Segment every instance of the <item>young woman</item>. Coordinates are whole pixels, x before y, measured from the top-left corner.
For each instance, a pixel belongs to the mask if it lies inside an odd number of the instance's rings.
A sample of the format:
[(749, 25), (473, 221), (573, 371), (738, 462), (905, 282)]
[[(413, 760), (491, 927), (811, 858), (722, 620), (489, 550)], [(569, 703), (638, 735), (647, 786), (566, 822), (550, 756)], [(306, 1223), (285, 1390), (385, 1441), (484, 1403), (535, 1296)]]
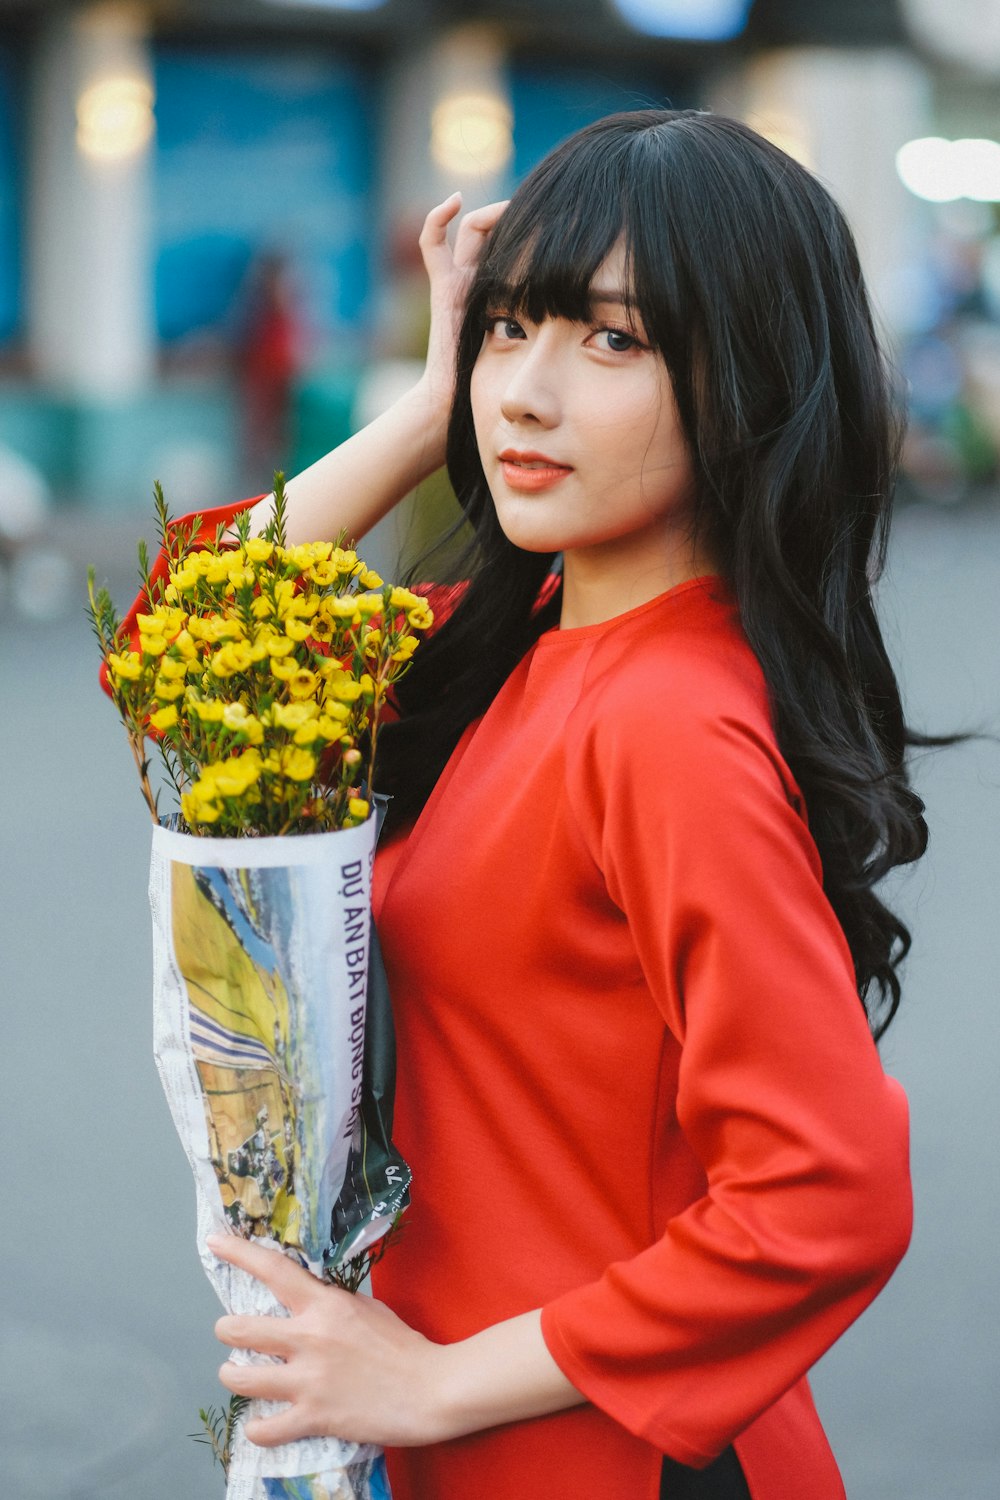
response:
[(884, 872), (922, 854), (927, 832), (904, 767), (904, 719), (870, 595), (883, 560), (900, 431), (851, 236), (837, 207), (812, 175), (740, 123), (701, 112), (640, 111), (599, 121), (550, 154), (509, 201), (466, 216), (448, 247), (457, 196), (429, 214), (422, 237), (435, 319), (426, 375), (398, 406), (289, 484), (293, 539), (362, 534), (443, 457), (476, 536), (463, 587), (438, 596), (440, 625), (398, 690), (399, 721), (386, 731), (382, 773), (395, 825), (376, 862), (376, 914), (395, 1004), (400, 1057), (395, 1139), (415, 1171), (405, 1235), (375, 1271), (373, 1300), (325, 1289), (291, 1264), (234, 1238), (214, 1248), (272, 1285), (290, 1319), (220, 1319), (219, 1338), (281, 1356), (271, 1367), (222, 1366), (229, 1390), (290, 1403), (247, 1429), (263, 1445), (318, 1431), (387, 1445), (395, 1500), (513, 1500), (513, 1496), (837, 1500), (844, 1490), (806, 1386), (806, 1371), (876, 1295), (906, 1249), (910, 1226), (905, 1098), (882, 1071), (873, 1040), (899, 1003), (898, 963), (910, 936), (874, 890)]

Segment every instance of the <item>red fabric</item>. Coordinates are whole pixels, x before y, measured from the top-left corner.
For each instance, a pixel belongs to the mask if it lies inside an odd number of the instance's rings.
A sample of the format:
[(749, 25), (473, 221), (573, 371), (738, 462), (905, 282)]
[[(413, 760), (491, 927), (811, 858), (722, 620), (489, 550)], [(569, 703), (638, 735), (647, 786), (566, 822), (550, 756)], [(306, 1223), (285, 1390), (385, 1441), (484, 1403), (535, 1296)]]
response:
[(427, 1448), (389, 1452), (394, 1500), (522, 1500), (525, 1495), (657, 1500), (661, 1451), (698, 1466), (734, 1440), (755, 1500), (843, 1500), (843, 1487), (802, 1377), (886, 1281), (908, 1242), (910, 1215), (905, 1098), (882, 1071), (855, 989), (849, 951), (826, 897), (798, 789), (775, 744), (761, 671), (739, 628), (734, 602), (718, 579), (694, 580), (602, 626), (545, 633), (515, 670), (483, 719), (467, 730), (412, 832), (389, 843), (376, 859), (376, 913), (396, 1012), (399, 1058), (395, 1140), (415, 1171), (404, 1236), (374, 1271), (375, 1292), (430, 1338), (448, 1342), (540, 1305), (550, 1353), (592, 1404)]
[[(256, 504), (270, 492), (200, 512), (202, 522), (194, 540), (206, 542), (214, 538), (219, 524), (229, 527), (240, 513)], [(139, 592), (123, 622), (124, 629), (118, 647), (120, 651), (126, 650), (136, 643), (138, 632), (136, 621), (137, 613), (148, 611), (148, 602), (144, 591)], [(167, 554), (161, 548), (150, 569), (151, 581), (165, 580), (169, 571)], [(100, 668), (100, 683), (105, 692), (110, 692), (105, 665), (102, 660)], [(193, 523), (195, 513), (175, 519), (174, 525)]]

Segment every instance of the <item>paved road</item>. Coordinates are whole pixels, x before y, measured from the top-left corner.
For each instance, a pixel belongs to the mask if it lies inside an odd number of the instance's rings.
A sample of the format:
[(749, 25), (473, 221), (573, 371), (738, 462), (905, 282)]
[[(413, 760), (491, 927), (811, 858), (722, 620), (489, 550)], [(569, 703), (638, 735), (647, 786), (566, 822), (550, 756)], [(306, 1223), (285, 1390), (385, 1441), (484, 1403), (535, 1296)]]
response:
[[(28, 625), (0, 616), (0, 883), (4, 988), (0, 1107), (5, 1158), (0, 1286), (0, 1447), (6, 1500), (222, 1500), (221, 1475), (190, 1439), (197, 1407), (218, 1400), (214, 1299), (193, 1254), (193, 1192), (150, 1059), (150, 939), (145, 893), (148, 829), (123, 734), (94, 687), (94, 647), (82, 615)], [(916, 930), (903, 1013), (884, 1045), (884, 1057), (911, 1094), (918, 1221), (911, 1253), (881, 1299), (826, 1358), (814, 1377), (816, 1393), (854, 1500), (992, 1500), (1000, 1493), (997, 1250), (1000, 1228), (998, 1049), (1000, 1040), (1000, 745), (976, 745), (923, 757), (917, 775), (932, 826), (932, 849), (919, 870), (898, 883), (898, 902)], [(1000, 504), (952, 512), (913, 508), (901, 514), (881, 605), (915, 723), (939, 729), (989, 720), (1000, 729)], [(77, 553), (100, 556), (109, 538), (78, 526), (68, 539)], [(121, 600), (131, 592), (115, 546), (110, 582)], [(145, 524), (126, 517), (119, 529), (132, 536)]]

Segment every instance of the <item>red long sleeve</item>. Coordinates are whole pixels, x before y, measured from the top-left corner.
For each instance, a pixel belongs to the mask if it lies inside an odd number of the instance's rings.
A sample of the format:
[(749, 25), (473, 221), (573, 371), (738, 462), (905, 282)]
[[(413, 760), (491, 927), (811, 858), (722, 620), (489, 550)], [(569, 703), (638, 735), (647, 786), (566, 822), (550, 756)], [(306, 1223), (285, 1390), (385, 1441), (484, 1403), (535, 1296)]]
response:
[[(195, 540), (214, 538), (219, 525), (230, 526), (240, 514), (266, 497), (262, 495), (225, 504), (215, 508), (199, 512), (202, 522)], [(125, 641), (133, 642), (137, 634), (136, 617), (139, 612), (145, 610), (148, 604), (144, 591), (140, 590), (123, 622), (124, 628), (123, 647)], [(169, 571), (167, 554), (161, 549), (154, 559), (150, 569), (151, 581), (165, 580)], [(100, 683), (105, 692), (109, 691), (106, 668), (103, 661), (100, 668)], [(196, 513), (175, 519), (175, 525), (192, 522)]]
[(551, 1351), (573, 1383), (629, 1428), (689, 1463), (708, 1459), (805, 1372), (880, 1289), (905, 1249), (910, 1225), (905, 1100), (882, 1070), (858, 1000), (847, 945), (822, 889), (819, 859), (801, 811), (801, 799), (761, 712), (760, 686), (737, 654), (691, 645), (664, 664), (659, 643), (647, 637), (623, 663), (610, 664), (568, 726), (567, 786), (588, 849), (629, 925), (650, 993), (680, 1047), (676, 1120), (706, 1173), (707, 1192), (664, 1225), (651, 1247), (545, 1307), (542, 1328)]

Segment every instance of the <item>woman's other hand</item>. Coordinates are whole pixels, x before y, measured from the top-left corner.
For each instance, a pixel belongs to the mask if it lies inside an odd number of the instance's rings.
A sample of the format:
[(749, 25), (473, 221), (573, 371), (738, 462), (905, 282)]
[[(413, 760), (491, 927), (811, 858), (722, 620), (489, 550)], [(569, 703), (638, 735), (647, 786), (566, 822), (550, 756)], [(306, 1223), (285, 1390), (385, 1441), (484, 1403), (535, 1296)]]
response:
[(282, 1254), (229, 1235), (209, 1239), (211, 1252), (262, 1281), (288, 1311), (289, 1317), (224, 1315), (214, 1329), (222, 1343), (275, 1357), (280, 1363), (240, 1364), (228, 1361), (220, 1369), (221, 1383), (237, 1395), (291, 1403), (277, 1414), (247, 1421), (246, 1436), (257, 1445), (269, 1447), (309, 1436), (338, 1436), (346, 1440), (388, 1446), (410, 1446), (434, 1441), (444, 1435), (435, 1428), (436, 1356), (442, 1349), (410, 1328), (385, 1305), (366, 1295), (356, 1295), (322, 1282)]
[(450, 411), (454, 390), (456, 349), (467, 293), (486, 240), (507, 205), (506, 199), (469, 212), (461, 219), (453, 247), (448, 243), (447, 227), (461, 211), (461, 195), (458, 191), (427, 214), (419, 239), (420, 250), (430, 282), (431, 322), (426, 368), (420, 383), (433, 409), (445, 422)]

